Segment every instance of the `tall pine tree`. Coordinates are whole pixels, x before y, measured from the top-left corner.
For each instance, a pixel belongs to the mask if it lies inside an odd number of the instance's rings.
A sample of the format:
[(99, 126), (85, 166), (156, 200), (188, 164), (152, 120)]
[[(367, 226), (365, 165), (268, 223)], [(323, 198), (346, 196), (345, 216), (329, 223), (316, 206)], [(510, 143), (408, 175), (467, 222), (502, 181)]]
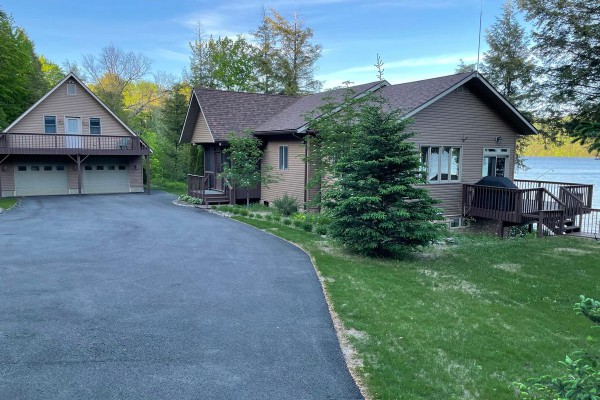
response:
[(363, 255), (374, 256), (401, 256), (407, 252), (429, 244), (437, 238), (442, 227), (434, 221), (442, 219), (435, 205), (439, 202), (431, 198), (427, 189), (418, 185), (425, 183), (421, 169), (422, 165), (416, 147), (409, 140), (414, 134), (407, 131), (410, 121), (403, 119), (398, 111), (386, 111), (385, 102), (377, 97), (360, 105), (352, 126), (343, 130), (349, 133), (349, 142), (333, 165), (334, 184), (325, 194), (325, 211), (331, 218), (330, 235), (341, 242), (350, 250)]

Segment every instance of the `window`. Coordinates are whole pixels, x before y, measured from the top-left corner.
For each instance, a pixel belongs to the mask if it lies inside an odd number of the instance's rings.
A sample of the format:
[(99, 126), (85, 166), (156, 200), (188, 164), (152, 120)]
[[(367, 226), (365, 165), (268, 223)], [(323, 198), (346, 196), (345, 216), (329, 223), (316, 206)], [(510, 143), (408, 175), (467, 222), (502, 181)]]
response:
[(27, 170), (27, 167), (25, 166), (18, 166), (18, 171), (23, 172)]
[(90, 118), (89, 121), (89, 128), (90, 132), (88, 132), (92, 135), (100, 135), (101, 133), (101, 127), (100, 118)]
[(287, 170), (288, 168), (288, 146), (279, 146), (279, 170)]
[(70, 95), (75, 95), (76, 93), (76, 87), (75, 83), (68, 83), (67, 86), (67, 94)]
[(86, 165), (85, 167), (84, 165), (84, 169), (87, 171), (91, 171), (93, 168), (92, 166)]
[(115, 166), (113, 164), (112, 166), (108, 166), (107, 169), (108, 170), (112, 170), (110, 171), (115, 170)]
[(126, 170), (126, 166), (124, 165), (119, 165), (118, 168), (120, 170)]
[(44, 133), (49, 134), (56, 134), (57, 132), (56, 116), (44, 116)]
[(427, 179), (428, 183), (438, 183), (459, 182), (461, 169), (461, 148), (449, 146), (421, 146), (421, 159)]
[(98, 171), (103, 170), (104, 170), (104, 166), (96, 166), (96, 170), (100, 170)]
[(58, 165), (57, 167), (56, 165), (56, 170), (59, 171), (63, 171), (65, 170), (65, 166), (63, 165)]
[(30, 169), (32, 171), (40, 171), (40, 167), (38, 166), (31, 166)]
[(44, 166), (44, 171), (52, 171), (53, 169), (53, 167), (51, 166)]
[(509, 149), (505, 148), (484, 148), (482, 174), (483, 177), (488, 176), (492, 176), (505, 177), (507, 172), (506, 170), (510, 154)]

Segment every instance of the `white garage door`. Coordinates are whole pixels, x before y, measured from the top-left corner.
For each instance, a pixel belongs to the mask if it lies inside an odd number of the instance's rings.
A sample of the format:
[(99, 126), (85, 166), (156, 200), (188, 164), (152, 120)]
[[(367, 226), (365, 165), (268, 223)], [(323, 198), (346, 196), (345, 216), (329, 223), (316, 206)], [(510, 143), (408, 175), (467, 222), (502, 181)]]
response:
[(94, 163), (84, 165), (83, 170), (83, 193), (88, 194), (115, 193), (130, 193), (130, 184), (129, 169), (128, 165), (113, 163), (103, 164)]
[(47, 164), (33, 163), (16, 163), (15, 168), (15, 182), (16, 196), (58, 195), (63, 195), (68, 194), (68, 178), (66, 164), (46, 163)]

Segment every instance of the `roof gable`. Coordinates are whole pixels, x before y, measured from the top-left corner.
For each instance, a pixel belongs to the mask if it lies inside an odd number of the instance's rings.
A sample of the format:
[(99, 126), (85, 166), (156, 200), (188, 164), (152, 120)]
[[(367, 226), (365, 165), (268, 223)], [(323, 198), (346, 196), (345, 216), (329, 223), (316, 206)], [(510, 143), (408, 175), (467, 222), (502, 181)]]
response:
[(91, 97), (93, 102), (97, 103), (100, 109), (106, 112), (110, 118), (114, 119), (117, 125), (121, 127), (130, 134), (134, 136), (139, 136), (134, 132), (111, 111), (74, 73), (69, 73), (63, 79), (41, 98), (7, 127), (3, 132), (8, 132), (22, 121), (35, 110), (47, 101), (55, 93), (68, 82), (76, 83), (79, 87), (83, 89), (85, 93)]

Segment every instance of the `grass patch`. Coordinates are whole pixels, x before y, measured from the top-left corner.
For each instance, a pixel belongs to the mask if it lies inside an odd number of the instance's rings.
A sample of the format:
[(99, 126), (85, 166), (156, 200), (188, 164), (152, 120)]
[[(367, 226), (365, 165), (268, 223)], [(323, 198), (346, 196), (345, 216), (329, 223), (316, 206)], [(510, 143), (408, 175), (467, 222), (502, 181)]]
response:
[(0, 208), (5, 209), (7, 209), (11, 207), (15, 204), (16, 204), (18, 200), (15, 198), (0, 198)]
[(457, 234), (455, 244), (428, 249), (426, 253), (401, 261), (370, 259), (347, 254), (318, 235), (267, 221), (236, 217), (234, 218), (275, 234), (303, 247), (314, 259), (335, 310), (350, 333), (349, 338), (364, 362), (357, 370), (373, 399), (515, 399), (512, 382), (561, 371), (560, 360), (579, 349), (598, 349), (599, 333), (591, 329), (589, 321), (575, 314), (572, 309), (580, 294), (598, 297), (600, 286), (600, 270), (597, 266), (597, 256), (600, 246), (598, 242), (565, 237), (538, 239), (499, 240), (492, 237)]
[(156, 180), (151, 183), (151, 189), (156, 190), (162, 190), (171, 194), (180, 195), (187, 194), (187, 182), (178, 182), (168, 181)]

